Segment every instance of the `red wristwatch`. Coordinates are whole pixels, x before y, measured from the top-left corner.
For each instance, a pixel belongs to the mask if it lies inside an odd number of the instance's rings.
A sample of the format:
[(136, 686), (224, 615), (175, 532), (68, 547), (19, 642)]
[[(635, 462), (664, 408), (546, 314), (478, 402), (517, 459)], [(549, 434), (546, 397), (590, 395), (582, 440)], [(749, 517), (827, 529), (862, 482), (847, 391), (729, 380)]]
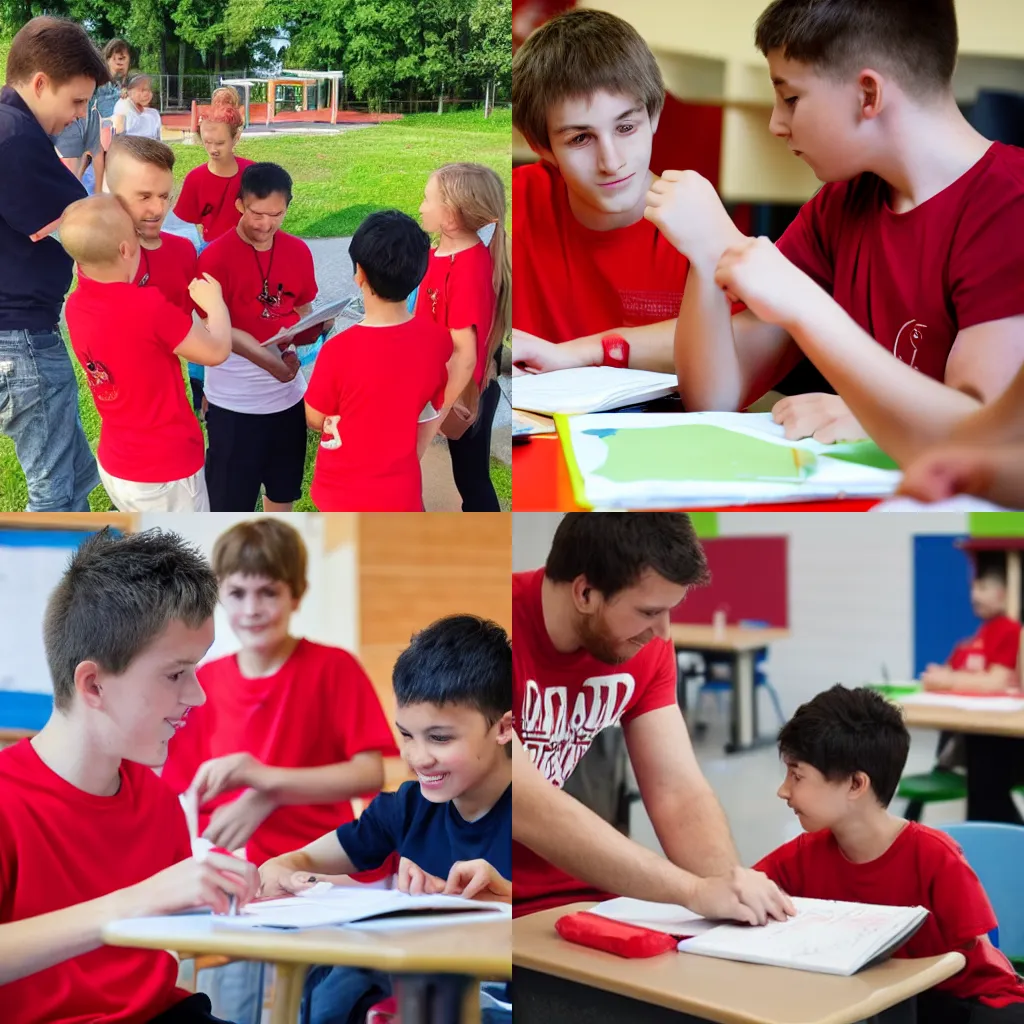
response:
[(609, 366), (627, 368), (629, 364), (629, 357), (630, 347), (628, 341), (621, 335), (612, 333), (604, 336), (601, 340), (603, 355), (602, 365)]

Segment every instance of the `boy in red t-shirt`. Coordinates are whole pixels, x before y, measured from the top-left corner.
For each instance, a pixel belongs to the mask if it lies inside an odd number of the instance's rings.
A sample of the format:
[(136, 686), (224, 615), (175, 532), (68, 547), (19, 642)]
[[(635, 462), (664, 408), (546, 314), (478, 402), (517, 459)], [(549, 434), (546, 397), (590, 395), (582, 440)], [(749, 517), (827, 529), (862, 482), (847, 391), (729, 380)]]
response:
[[(208, 404), (206, 420), (209, 443), (205, 473), (212, 511), (253, 512), (263, 489), (263, 511), (291, 511), (294, 502), (301, 497), (307, 440), (304, 403), (305, 379), (299, 372), (299, 359), (291, 345), (263, 344), (310, 312), (318, 290), (311, 251), (304, 241), (280, 229), (292, 197), (292, 179), (285, 169), (274, 163), (255, 163), (243, 169), (236, 206), (240, 216), (236, 227), (217, 238), (199, 255), (199, 269), (220, 281), (232, 326), (232, 351), (224, 362), (206, 373), (205, 393)], [(310, 331), (292, 344), (315, 343), (319, 333)], [(324, 322), (321, 330), (328, 330), (332, 322)]]
[[(758, 19), (755, 41), (767, 59), (776, 97), (770, 127), (825, 183), (773, 247), (766, 239), (745, 239), (730, 219), (710, 182), (689, 171), (669, 171), (649, 192), (647, 216), (691, 262), (687, 293), (681, 306), (676, 346), (676, 370), (688, 409), (738, 409), (772, 389), (805, 355), (824, 377), (811, 393), (778, 402), (773, 413), (790, 438), (812, 436), (824, 442), (870, 436), (901, 464), (997, 396), (1024, 361), (1024, 292), (1018, 287), (1024, 254), (1024, 150), (985, 139), (967, 123), (957, 105), (952, 84), (958, 41), (954, 0), (775, 0)], [(733, 315), (721, 288), (748, 307)], [(831, 384), (838, 395), (820, 394)]]
[[(399, 754), (392, 733), (370, 679), (354, 656), (340, 648), (319, 644), (290, 634), (290, 621), (306, 592), (307, 552), (297, 531), (279, 519), (265, 518), (236, 524), (216, 540), (212, 560), (229, 623), (241, 645), (239, 652), (203, 665), (198, 674), (208, 699), (172, 742), (162, 779), (176, 792), (195, 791), (200, 807), (200, 832), (217, 845), (233, 850), (244, 847), (248, 859), (255, 864), (298, 848), (354, 817), (351, 798), (379, 791), (384, 781), (382, 758)], [(213, 976), (214, 1011), (231, 1020), (251, 1020), (262, 990), (260, 964), (237, 964)]]
[(158, 289), (168, 301), (191, 316), (193, 305), (188, 286), (196, 276), (197, 262), (196, 248), (188, 239), (160, 230), (170, 210), (170, 197), (174, 187), (173, 170), (175, 159), (173, 150), (165, 143), (142, 136), (121, 135), (114, 138), (107, 154), (107, 179), (111, 193), (116, 196), (132, 218), (140, 245), (140, 264), (132, 284)]
[(82, 268), (78, 287), (65, 306), (72, 347), (84, 369), (101, 421), (97, 460), (101, 479), (113, 504), (122, 511), (209, 511), (203, 470), (204, 450), (202, 433), (185, 395), (179, 357), (213, 366), (225, 360), (230, 352), (231, 326), (218, 283), (208, 276), (190, 282), (189, 294), (211, 312), (206, 328), (155, 289), (136, 285), (141, 249), (131, 217), (114, 196), (95, 196), (71, 204), (61, 222), (60, 233), (63, 246)]
[(0, 975), (4, 1024), (37, 1024), (41, 1021), (140, 1022), (173, 1020), (177, 1024), (212, 1022), (209, 1001), (176, 988), (178, 963), (171, 953), (104, 946), (100, 931), (114, 920), (172, 913), (204, 905), (226, 914), (231, 895), (246, 903), (259, 887), (255, 867), (214, 853), (201, 862), (192, 858), (188, 828), (178, 800), (152, 771), (166, 760), (169, 739), (204, 698), (194, 670), (213, 641), (216, 582), (208, 563), (172, 533), (149, 532), (115, 539), (105, 532), (83, 543), (48, 601), (43, 632), (54, 691), (54, 711), (39, 734), (0, 751)]
[(540, 162), (513, 170), (513, 358), (515, 365), (537, 371), (601, 364), (673, 371), (672, 339), (689, 264), (658, 230), (643, 218), (647, 190), (654, 179), (650, 169), (652, 142), (664, 101), (664, 86), (655, 58), (639, 34), (625, 21), (601, 10), (575, 10), (556, 16), (526, 39), (513, 58), (516, 93), (512, 121), (540, 158)]
[(942, 832), (891, 815), (887, 809), (897, 787), (911, 743), (899, 709), (868, 688), (848, 689), (838, 684), (801, 706), (779, 735), (779, 750), (788, 772), (777, 793), (795, 812), (805, 832), (755, 864), (791, 896), (897, 906), (924, 906), (930, 913), (920, 928), (894, 956), (925, 958), (956, 950), (966, 958), (965, 969), (918, 997), (918, 1019), (930, 1022), (1024, 1022), (1024, 985), (1004, 955), (992, 946), (987, 934), (998, 924), (986, 894), (955, 841)]
[(429, 237), (411, 218), (395, 209), (369, 215), (356, 230), (348, 250), (365, 305), (365, 319), (329, 341), (318, 355), (305, 397), (307, 425), (325, 436), (318, 449), (310, 493), (315, 506), (322, 511), (423, 511), (420, 459), (437, 431), (448, 381), (447, 363), (453, 353), (451, 331), (426, 316), (412, 316), (405, 301), (423, 278), (430, 252)]

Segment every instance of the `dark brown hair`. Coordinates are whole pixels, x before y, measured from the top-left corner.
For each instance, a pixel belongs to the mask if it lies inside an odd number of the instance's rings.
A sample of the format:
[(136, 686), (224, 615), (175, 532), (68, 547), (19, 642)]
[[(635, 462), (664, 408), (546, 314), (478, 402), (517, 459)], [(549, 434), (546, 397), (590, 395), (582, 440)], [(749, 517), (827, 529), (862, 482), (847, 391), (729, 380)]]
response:
[(865, 773), (880, 804), (887, 808), (895, 793), (909, 752), (910, 738), (899, 708), (874, 691), (866, 688), (849, 689), (838, 683), (801, 706), (779, 733), (778, 744), (781, 757), (811, 765), (830, 781), (843, 781), (859, 771)]
[(590, 96), (601, 90), (634, 97), (645, 106), (652, 120), (664, 105), (664, 87), (661, 74), (652, 52), (637, 31), (625, 21), (609, 13), (597, 10), (577, 9), (558, 15), (532, 33), (514, 55), (512, 68), (513, 124), (533, 146), (548, 149), (547, 113), (551, 105), (569, 97)]
[(131, 50), (129, 45), (125, 40), (118, 38), (114, 38), (104, 45), (102, 54), (105, 61), (109, 61), (111, 57), (118, 53), (125, 53), (131, 58)]
[(545, 568), (546, 577), (555, 582), (571, 582), (581, 575), (607, 599), (638, 582), (645, 570), (650, 569), (668, 581), (682, 586), (703, 585), (710, 580), (705, 554), (688, 515), (681, 513), (655, 512), (625, 513), (566, 513), (556, 530)]
[(54, 688), (54, 705), (59, 710), (67, 710), (75, 694), (74, 674), (79, 663), (92, 660), (109, 672), (120, 675), (175, 619), (197, 629), (213, 615), (217, 600), (217, 584), (206, 558), (178, 535), (154, 530), (118, 538), (106, 529), (85, 541), (73, 556), (61, 580), (48, 600), (43, 626), (44, 646)]
[(260, 576), (287, 584), (293, 597), (297, 599), (303, 596), (307, 588), (307, 551), (300, 535), (293, 527), (278, 519), (264, 518), (238, 523), (219, 536), (213, 549), (212, 562), (217, 579), (221, 582), (234, 573), (250, 576)]
[(53, 86), (57, 87), (77, 77), (91, 78), (97, 86), (105, 84), (111, 79), (102, 56), (82, 26), (68, 19), (40, 16), (29, 20), (16, 34), (11, 44), (7, 60), (6, 83), (11, 86), (28, 82), (34, 75), (41, 72), (46, 74)]
[(774, 0), (759, 17), (755, 29), (755, 43), (764, 55), (779, 49), (785, 58), (807, 64), (828, 77), (844, 78), (870, 66), (891, 75), (910, 92), (924, 96), (949, 88), (956, 64), (958, 37), (954, 0)]

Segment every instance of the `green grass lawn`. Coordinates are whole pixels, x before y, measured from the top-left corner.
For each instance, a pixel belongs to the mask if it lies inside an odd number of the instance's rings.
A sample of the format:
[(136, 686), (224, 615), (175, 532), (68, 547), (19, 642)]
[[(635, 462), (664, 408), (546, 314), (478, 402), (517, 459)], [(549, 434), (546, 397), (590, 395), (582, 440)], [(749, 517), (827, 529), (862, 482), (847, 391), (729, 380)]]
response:
[[(488, 120), (478, 110), (419, 115), (337, 135), (284, 136), (242, 141), (237, 152), (253, 160), (279, 162), (294, 178), (294, 197), (283, 227), (291, 233), (307, 238), (351, 235), (365, 216), (382, 208), (399, 208), (415, 218), (429, 174), (442, 163), (467, 160), (488, 164), (501, 174), (510, 193), (511, 171), (511, 111), (498, 109)], [(23, 511), (27, 500), (25, 482), (10, 439), (0, 436), (0, 511)], [(85, 433), (95, 451), (99, 433), (99, 420), (82, 369), (71, 355), (79, 382), (79, 401)], [(205, 151), (198, 145), (174, 145), (176, 182), (206, 159)], [(504, 509), (511, 507), (511, 469), (493, 459), (491, 476)], [(295, 506), (297, 511), (313, 510), (308, 494), (319, 436), (311, 433), (308, 438), (303, 497)], [(111, 504), (102, 486), (91, 493), (91, 508), (96, 511), (110, 510)]]

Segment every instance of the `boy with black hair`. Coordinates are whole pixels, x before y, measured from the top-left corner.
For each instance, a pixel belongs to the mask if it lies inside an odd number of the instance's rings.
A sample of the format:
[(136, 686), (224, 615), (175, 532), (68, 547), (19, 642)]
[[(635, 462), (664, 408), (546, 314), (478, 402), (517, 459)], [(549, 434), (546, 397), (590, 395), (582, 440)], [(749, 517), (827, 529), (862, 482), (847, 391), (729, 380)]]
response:
[(872, 690), (836, 685), (800, 706), (779, 734), (779, 750), (788, 772), (777, 793), (795, 812), (805, 832), (755, 864), (791, 896), (898, 906), (922, 906), (931, 911), (921, 927), (895, 955), (922, 958), (956, 950), (966, 958), (964, 970), (918, 997), (918, 1018), (931, 1024), (974, 1024), (1024, 1021), (1024, 986), (1003, 954), (993, 947), (987, 935), (998, 924), (985, 892), (955, 841), (942, 832), (894, 816), (887, 811), (904, 767), (911, 742), (899, 709)]
[[(254, 866), (214, 853), (202, 862), (192, 859), (188, 829), (177, 798), (151, 770), (164, 764), (170, 739), (205, 697), (194, 671), (213, 641), (216, 582), (206, 560), (174, 534), (153, 531), (114, 539), (106, 531), (82, 543), (48, 602), (42, 635), (54, 690), (54, 712), (39, 734), (0, 751), (0, 970), (5, 1024), (31, 1024), (43, 1020), (128, 1020), (161, 1024), (198, 1024), (212, 1021), (208, 999), (176, 989), (177, 961), (169, 952), (104, 947), (101, 928), (116, 919), (163, 914), (207, 905), (226, 913), (231, 895), (244, 903), (254, 895), (259, 881)], [(53, 838), (55, 826), (72, 839), (73, 851)]]
[(55, 237), (48, 237), (67, 207), (87, 194), (82, 184), (62, 163), (49, 136), (58, 134), (85, 114), (94, 89), (108, 80), (108, 69), (82, 26), (68, 20), (42, 16), (31, 19), (14, 36), (7, 59), (6, 84), (0, 92), (0, 354), (7, 383), (0, 398), (0, 429), (13, 440), (28, 490), (28, 512), (89, 511), (89, 494), (100, 480), (80, 419), (76, 378), (59, 327), (61, 306), (72, 280), (72, 262)]
[[(706, 557), (687, 514), (649, 511), (645, 513), (568, 513), (557, 526), (545, 568), (513, 575), (514, 703), (516, 739), (513, 743), (516, 914), (530, 913), (585, 899), (602, 899), (608, 893), (687, 906), (700, 914), (758, 924), (793, 913), (789, 900), (763, 875), (741, 868), (724, 813), (696, 760), (676, 698), (676, 664), (670, 637), (670, 613), (692, 587), (708, 581)], [(620, 724), (644, 804), (666, 855), (661, 857), (627, 838), (561, 789), (601, 730)]]
[[(417, 634), (398, 658), (392, 671), (402, 755), (418, 778), (402, 785), (396, 793), (380, 793), (356, 820), (296, 851), (265, 862), (260, 869), (263, 896), (297, 893), (326, 877), (376, 868), (396, 852), (402, 859), (398, 882), (403, 892), (434, 892), (511, 901), (512, 770), (508, 747), (512, 739), (512, 653), (508, 635), (498, 624), (470, 615), (454, 615), (438, 620)], [(367, 1009), (387, 994), (387, 976), (345, 968), (315, 968), (307, 983), (305, 1019), (315, 1024), (364, 1021)]]
[(394, 209), (373, 213), (360, 224), (349, 244), (355, 279), (363, 295), (365, 319), (327, 342), (319, 354), (306, 393), (306, 422), (311, 429), (323, 432), (309, 493), (320, 511), (423, 511), (420, 459), (437, 431), (448, 378), (447, 365), (453, 350), (451, 332), (428, 317), (416, 317), (407, 309), (406, 300), (425, 275), (430, 248), (429, 237), (410, 217)]
[[(797, 394), (779, 403), (773, 413), (791, 438), (813, 436), (824, 442), (869, 435), (901, 464), (924, 445), (944, 437), (958, 421), (997, 397), (1024, 361), (1024, 295), (1018, 285), (1024, 254), (1024, 151), (985, 139), (968, 124), (956, 104), (952, 83), (958, 40), (954, 0), (775, 0), (757, 20), (756, 43), (767, 59), (776, 97), (769, 128), (825, 182), (777, 243), (743, 238), (708, 181), (689, 171), (670, 171), (650, 189), (646, 214), (692, 262), (675, 337), (675, 362), (683, 398), (689, 409), (739, 409), (772, 388), (805, 354), (838, 394)], [(748, 307), (733, 315), (722, 289)], [(821, 381), (809, 390), (828, 390)]]
[(608, 12), (582, 9), (559, 14), (530, 35), (513, 57), (513, 122), (541, 159), (535, 164), (514, 168), (512, 179), (513, 250), (513, 363), (537, 371), (601, 364), (671, 371), (674, 326), (687, 274), (687, 261), (643, 216), (646, 192), (654, 178), (650, 170), (651, 149), (665, 97), (661, 74), (653, 54), (633, 26)]
[(289, 343), (283, 352), (278, 345), (262, 344), (309, 313), (318, 290), (311, 251), (304, 241), (280, 229), (292, 197), (292, 179), (285, 169), (274, 163), (256, 163), (244, 168), (236, 204), (241, 216), (236, 229), (219, 237), (200, 253), (198, 274), (208, 273), (220, 282), (232, 322), (232, 352), (225, 363), (207, 370), (204, 390), (209, 404), (206, 419), (208, 438), (206, 477), (212, 511), (253, 512), (263, 490), (263, 511), (289, 511), (301, 495), (307, 437), (303, 399), (306, 381), (299, 372), (299, 360)]

